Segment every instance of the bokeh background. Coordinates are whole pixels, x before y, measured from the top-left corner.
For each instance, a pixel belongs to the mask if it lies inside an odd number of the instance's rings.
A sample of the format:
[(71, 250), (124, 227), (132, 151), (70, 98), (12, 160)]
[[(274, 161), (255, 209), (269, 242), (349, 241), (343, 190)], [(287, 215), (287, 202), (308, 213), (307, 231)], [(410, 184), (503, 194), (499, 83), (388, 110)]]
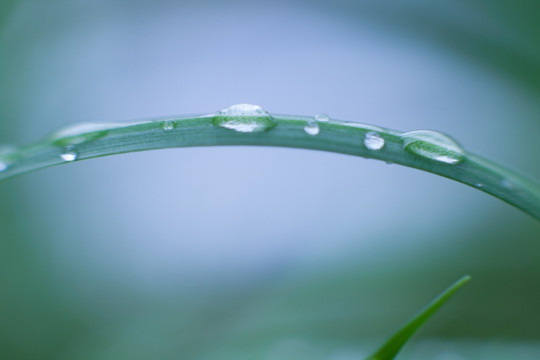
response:
[[(540, 224), (531, 217), (488, 195), (444, 178), (377, 161), (315, 151), (248, 147), (217, 147), (163, 150), (108, 157), (37, 172), (0, 183), (0, 359), (321, 359), (340, 360), (359, 359), (456, 278), (470, 273), (474, 280), (425, 326), (403, 352), (400, 359), (540, 359)], [(26, 144), (63, 125), (74, 122), (126, 120), (183, 113), (209, 113), (237, 103), (256, 103), (271, 112), (306, 115), (324, 112), (337, 119), (369, 123), (400, 130), (435, 129), (452, 135), (467, 149), (540, 180), (540, 21), (540, 3), (533, 1), (324, 1), (20, 0), (0, 1), (0, 143)]]

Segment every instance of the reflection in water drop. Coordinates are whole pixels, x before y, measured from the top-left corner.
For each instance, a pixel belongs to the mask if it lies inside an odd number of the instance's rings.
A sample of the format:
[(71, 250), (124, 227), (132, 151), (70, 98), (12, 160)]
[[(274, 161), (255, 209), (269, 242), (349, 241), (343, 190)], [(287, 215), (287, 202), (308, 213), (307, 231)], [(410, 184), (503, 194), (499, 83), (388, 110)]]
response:
[(308, 120), (306, 126), (305, 124), (304, 130), (307, 134), (312, 135), (318, 135), (320, 131), (319, 125), (318, 125), (317, 121), (316, 121), (312, 119)]
[(220, 111), (213, 117), (213, 125), (243, 133), (252, 133), (268, 131), (274, 128), (278, 124), (269, 113), (259, 106), (248, 104), (239, 104), (231, 106)]
[(369, 132), (365, 134), (364, 145), (370, 150), (379, 150), (383, 148), (385, 144), (385, 141), (380, 135), (375, 132)]
[(455, 164), (461, 162), (465, 158), (465, 154), (462, 148), (452, 139), (446, 135), (435, 131), (427, 130), (418, 130), (405, 133), (401, 135), (404, 145), (405, 150), (418, 156), (433, 160), (450, 164)]
[(71, 162), (77, 160), (77, 159), (79, 155), (73, 146), (67, 146), (63, 151), (60, 156), (64, 161)]
[(167, 130), (165, 131), (171, 130), (175, 128), (175, 122), (171, 120), (164, 120), (161, 125), (162, 129)]
[(314, 116), (315, 120), (321, 122), (328, 122), (330, 119), (328, 115), (323, 113), (319, 113)]
[(0, 162), (0, 172), (2, 172), (8, 169), (8, 164), (4, 162), (1, 159)]

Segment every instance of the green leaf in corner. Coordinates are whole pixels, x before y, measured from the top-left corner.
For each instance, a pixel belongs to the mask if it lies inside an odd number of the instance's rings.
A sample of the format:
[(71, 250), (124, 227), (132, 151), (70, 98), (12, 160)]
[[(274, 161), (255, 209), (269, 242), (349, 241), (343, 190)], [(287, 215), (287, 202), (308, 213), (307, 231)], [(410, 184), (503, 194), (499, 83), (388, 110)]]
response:
[(448, 288), (430, 303), (422, 309), (403, 326), (396, 332), (373, 354), (365, 360), (392, 360), (397, 354), (403, 346), (422, 325), (458, 290), (465, 284), (470, 281), (471, 277), (467, 275), (461, 278)]

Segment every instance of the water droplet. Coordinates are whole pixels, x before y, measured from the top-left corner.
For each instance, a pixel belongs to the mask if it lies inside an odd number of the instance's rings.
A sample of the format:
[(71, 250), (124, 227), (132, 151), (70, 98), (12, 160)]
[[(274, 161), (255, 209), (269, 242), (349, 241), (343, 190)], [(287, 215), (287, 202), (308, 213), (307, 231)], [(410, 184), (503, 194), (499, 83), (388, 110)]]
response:
[(330, 119), (328, 115), (324, 113), (319, 113), (314, 116), (315, 120), (321, 122), (328, 122)]
[(63, 151), (60, 156), (64, 161), (71, 162), (77, 160), (77, 159), (79, 155), (73, 146), (67, 146)]
[(0, 161), (0, 172), (2, 172), (8, 169), (8, 167), (9, 167), (7, 163), (6, 163), (1, 160)]
[(480, 183), (476, 183), (475, 186), (475, 187), (480, 188), (482, 188), (484, 185)]
[(307, 134), (312, 135), (318, 135), (320, 131), (320, 130), (319, 126), (315, 120), (311, 119), (312, 120), (308, 120), (304, 128), (304, 130)]
[(220, 111), (213, 117), (213, 125), (244, 133), (251, 133), (267, 131), (273, 129), (277, 124), (277, 123), (268, 112), (259, 106), (248, 104), (239, 104), (231, 106)]
[(404, 145), (405, 150), (416, 155), (433, 160), (443, 162), (449, 164), (455, 164), (461, 162), (465, 158), (465, 154), (462, 148), (452, 139), (446, 135), (435, 131), (427, 130), (416, 130), (401, 135)]
[(172, 120), (164, 120), (161, 125), (162, 129), (166, 130), (166, 131), (174, 129), (176, 126), (175, 122)]
[(385, 140), (378, 133), (374, 132), (369, 132), (365, 134), (364, 145), (370, 150), (379, 150), (383, 148), (385, 144)]

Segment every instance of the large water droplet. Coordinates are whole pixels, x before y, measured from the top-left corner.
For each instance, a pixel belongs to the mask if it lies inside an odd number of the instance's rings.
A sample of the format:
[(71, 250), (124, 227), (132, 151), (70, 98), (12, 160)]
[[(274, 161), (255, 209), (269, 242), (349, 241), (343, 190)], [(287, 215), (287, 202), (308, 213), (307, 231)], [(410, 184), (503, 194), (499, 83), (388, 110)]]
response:
[(304, 130), (307, 134), (312, 135), (318, 135), (320, 131), (319, 125), (318, 124), (315, 120), (311, 119), (312, 120), (308, 120), (304, 128)]
[(314, 116), (315, 120), (321, 122), (328, 122), (330, 119), (328, 115), (323, 113), (319, 113)]
[(71, 162), (77, 160), (77, 159), (79, 156), (79, 155), (76, 150), (73, 146), (69, 146), (65, 148), (60, 155), (60, 156), (64, 161)]
[(465, 158), (465, 154), (462, 148), (452, 139), (446, 135), (435, 131), (427, 130), (417, 130), (402, 134), (401, 137), (404, 143), (405, 150), (416, 155), (437, 161), (443, 162), (449, 164), (455, 164), (460, 162)]
[(364, 141), (364, 145), (370, 150), (379, 150), (383, 148), (385, 144), (385, 140), (378, 133), (374, 132), (367, 132), (365, 136)]
[(172, 120), (164, 120), (161, 125), (162, 129), (167, 130), (165, 131), (172, 130), (176, 127), (176, 126), (175, 122)]
[(268, 112), (259, 106), (248, 104), (238, 104), (226, 108), (218, 112), (213, 118), (213, 125), (244, 133), (252, 133), (266, 131), (273, 129), (277, 124), (277, 123)]

